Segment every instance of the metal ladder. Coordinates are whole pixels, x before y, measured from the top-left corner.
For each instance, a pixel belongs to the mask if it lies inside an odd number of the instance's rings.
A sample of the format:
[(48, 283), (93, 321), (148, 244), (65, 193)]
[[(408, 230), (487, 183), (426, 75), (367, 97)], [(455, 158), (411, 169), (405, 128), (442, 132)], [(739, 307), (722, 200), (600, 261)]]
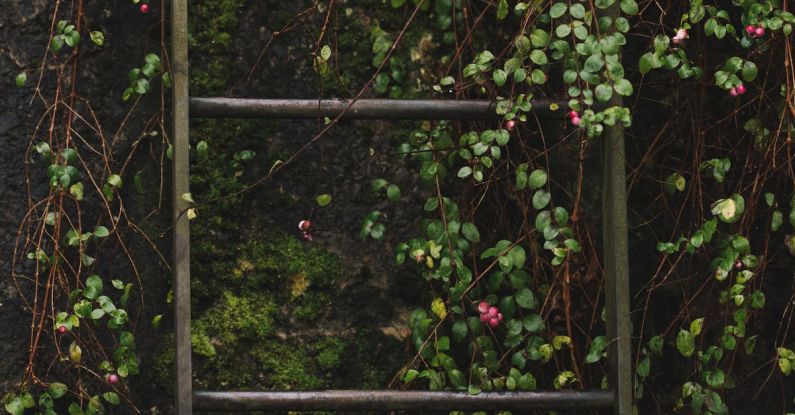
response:
[[(188, 218), (184, 213), (190, 206), (180, 195), (189, 192), (189, 118), (315, 118), (319, 116), (335, 117), (343, 113), (347, 119), (496, 119), (494, 103), (488, 101), (458, 100), (397, 100), (381, 99), (350, 101), (334, 100), (262, 100), (223, 98), (190, 98), (188, 83), (188, 21), (187, 0), (171, 0), (172, 46), (171, 50), (173, 139), (173, 206), (175, 358), (175, 412), (179, 415), (213, 411), (232, 412), (289, 410), (294, 411), (325, 411), (516, 410), (581, 410), (613, 408), (613, 414), (628, 415), (632, 414), (632, 364), (630, 332), (628, 254), (623, 129), (606, 127), (602, 142), (602, 169), (603, 247), (607, 320), (609, 379), (610, 390), (501, 392), (485, 392), (472, 396), (466, 392), (432, 391), (355, 390), (242, 392), (238, 391), (193, 391), (191, 362), (190, 263), (190, 242)], [(549, 103), (537, 101), (534, 106), (540, 110), (549, 107)], [(621, 105), (620, 97), (615, 93), (610, 105)]]

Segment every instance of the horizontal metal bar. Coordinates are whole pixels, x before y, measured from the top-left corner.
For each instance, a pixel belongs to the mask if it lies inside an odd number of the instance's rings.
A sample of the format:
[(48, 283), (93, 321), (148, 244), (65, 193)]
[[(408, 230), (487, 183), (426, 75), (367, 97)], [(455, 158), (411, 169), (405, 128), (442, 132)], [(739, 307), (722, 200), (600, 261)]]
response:
[[(359, 99), (350, 106), (351, 100), (333, 99), (252, 99), (230, 98), (211, 98), (191, 97), (189, 106), (191, 118), (271, 118), (290, 119), (328, 117), (333, 118), (345, 111), (343, 118), (350, 119), (390, 119), (481, 120), (496, 119), (500, 117), (496, 113), (496, 103), (488, 100), (409, 100), (387, 99)], [(549, 100), (533, 100), (533, 110), (543, 114), (558, 112), (562, 114), (563, 103)]]
[(487, 410), (580, 410), (610, 408), (614, 401), (613, 391), (597, 390), (583, 391), (485, 392), (475, 395), (465, 392), (431, 391), (348, 390), (328, 390), (326, 391), (265, 391), (261, 392), (231, 391), (224, 392), (212, 391), (194, 391), (193, 406), (195, 412), (232, 411), (237, 412), (260, 411), (363, 411), (416, 410), (439, 411), (462, 410), (468, 411)]

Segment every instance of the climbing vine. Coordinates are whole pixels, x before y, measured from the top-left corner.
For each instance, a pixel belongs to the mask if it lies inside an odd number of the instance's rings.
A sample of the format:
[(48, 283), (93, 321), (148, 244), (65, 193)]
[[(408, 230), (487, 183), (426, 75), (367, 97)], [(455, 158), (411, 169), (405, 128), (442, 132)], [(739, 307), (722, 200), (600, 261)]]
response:
[[(371, 177), (372, 197), (379, 202), (360, 218), (359, 238), (392, 242), (394, 261), (428, 287), (407, 319), (413, 353), (389, 386), (468, 391), (607, 388), (603, 272), (600, 261), (598, 151), (607, 129), (622, 129), (627, 137), (636, 405), (639, 413), (725, 414), (761, 395), (776, 397), (775, 409), (792, 414), (795, 336), (791, 327), (795, 296), (791, 271), (795, 247), (795, 175), (792, 168), (792, 140), (795, 105), (791, 36), (795, 19), (786, 2), (768, 0), (668, 3), (629, 0), (545, 1), (392, 0), (378, 5), (378, 15), (399, 15), (401, 24), (361, 17), (362, 30), (369, 35), (364, 57), (337, 47), (344, 34), (334, 31), (335, 20), (365, 13), (360, 4), (318, 0), (270, 36), (247, 77), (229, 88), (245, 86), (274, 38), (304, 24), (314, 46), (307, 66), (316, 72), (319, 90), (336, 83), (348, 89), (347, 59), (368, 79), (350, 97), (489, 99), (495, 102), (495, 121), (419, 122), (401, 132), (390, 158), (411, 168), (411, 178), (381, 174)], [(140, 371), (134, 333), (146, 325), (156, 330), (162, 315), (143, 323), (143, 283), (127, 239), (133, 233), (163, 258), (146, 230), (127, 216), (126, 194), (149, 192), (145, 171), (129, 172), (128, 163), (144, 141), (156, 136), (158, 195), (163, 194), (163, 170), (171, 155), (163, 115), (170, 82), (168, 58), (163, 45), (164, 14), (159, 2), (132, 0), (127, 11), (158, 20), (160, 50), (142, 50), (130, 68), (117, 68), (127, 79), (115, 97), (131, 109), (117, 129), (135, 130), (139, 138), (127, 146), (105, 133), (101, 119), (78, 87), (84, 49), (104, 51), (112, 39), (87, 20), (82, 0), (68, 9), (56, 1), (44, 61), (14, 77), (18, 88), (29, 88), (44, 110), (41, 125), (31, 136), (28, 178), (45, 177), (49, 186), (45, 195), (32, 190), (14, 258), (14, 278), (31, 319), (30, 356), (20, 388), (5, 397), (5, 410), (15, 415), (30, 409), (53, 414), (60, 401), (70, 414), (94, 414), (124, 402), (137, 411), (126, 382)], [(274, 160), (264, 174), (245, 185), (235, 182), (256, 152), (237, 149), (226, 164), (236, 179), (212, 188), (206, 201), (182, 194), (192, 205), (189, 218), (276, 179), (341, 121), (342, 116), (318, 120), (318, 130), (297, 152)], [(194, 347), (201, 357), (217, 356), (209, 322), (219, 317), (212, 313), (198, 325)], [(324, 243), (315, 231), (318, 218), (295, 218), (304, 244)], [(272, 335), (271, 317), (239, 323), (257, 339)], [(339, 368), (340, 345), (324, 345), (320, 366)], [(415, 212), (412, 232), (394, 232), (396, 211)], [(224, 68), (213, 64), (196, 82), (214, 91), (224, 87), (212, 74)], [(308, 202), (322, 208), (349, 195), (329, 190)], [(195, 145), (196, 160), (207, 163), (214, 149), (203, 136)], [(232, 40), (226, 32), (200, 39), (225, 52)], [(292, 276), (293, 300), (306, 291), (308, 280)], [(252, 310), (254, 306), (224, 291), (224, 301)], [(257, 314), (273, 313), (272, 299), (264, 299)]]

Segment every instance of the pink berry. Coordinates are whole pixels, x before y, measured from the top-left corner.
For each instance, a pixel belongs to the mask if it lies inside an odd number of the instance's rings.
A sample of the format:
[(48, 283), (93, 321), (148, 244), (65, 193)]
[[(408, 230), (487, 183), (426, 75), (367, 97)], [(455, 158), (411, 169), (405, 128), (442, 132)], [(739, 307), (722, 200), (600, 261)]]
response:
[(738, 94), (737, 88), (733, 87), (729, 90), (730, 95), (735, 97), (739, 95)]
[(740, 270), (743, 268), (743, 264), (742, 261), (738, 260), (739, 261), (736, 261), (734, 265), (735, 269)]
[(575, 111), (570, 111), (568, 114), (569, 118), (572, 119), (576, 117), (579, 117), (578, 113)]
[(746, 33), (750, 36), (753, 36), (755, 32), (755, 29), (753, 25), (747, 25), (745, 28)]
[(755, 32), (755, 37), (760, 38), (758, 37), (763, 37), (765, 33), (765, 29), (763, 27), (759, 26), (755, 28), (754, 34)]
[(144, 13), (148, 13), (150, 9), (150, 7), (148, 4), (144, 3), (140, 5), (140, 12), (146, 14)]
[(66, 327), (62, 325), (58, 327), (57, 330), (60, 334), (64, 334), (68, 331)]
[(483, 301), (478, 304), (478, 310), (481, 314), (489, 312), (488, 311), (490, 306), (488, 302), (484, 301)]
[(483, 323), (487, 323), (490, 319), (490, 315), (489, 317), (488, 313), (482, 313), (480, 316), (480, 321)]
[(301, 220), (298, 225), (299, 230), (306, 231), (308, 231), (311, 227), (311, 222), (307, 220)]
[(573, 117), (571, 120), (572, 125), (577, 126), (579, 126), (581, 122), (581, 118), (579, 117)]
[(746, 91), (746, 89), (743, 84), (741, 84), (736, 87), (736, 89), (737, 95), (741, 95), (745, 93)]
[(488, 321), (488, 325), (493, 328), (497, 327), (500, 323), (499, 319), (495, 317), (493, 317)]
[(682, 28), (680, 28), (677, 32), (675, 36), (675, 38), (677, 38), (681, 40), (688, 38), (688, 33), (686, 29)]
[(119, 381), (119, 377), (115, 374), (111, 373), (106, 376), (106, 379), (109, 384), (113, 384), (114, 385), (118, 383)]
[(680, 43), (680, 39), (676, 37), (673, 37), (672, 39), (672, 43), (676, 45), (678, 45)]
[(312, 241), (313, 239), (313, 238), (311, 234), (307, 232), (303, 232), (303, 238), (308, 241)]
[(503, 315), (500, 313), (498, 313), (497, 317), (500, 322), (503, 321)]
[(516, 124), (517, 123), (513, 120), (506, 120), (504, 124), (504, 128), (509, 131), (512, 131), (514, 128)]
[(497, 317), (497, 316), (499, 313), (499, 309), (496, 307), (493, 306), (488, 309), (488, 313), (489, 317)]

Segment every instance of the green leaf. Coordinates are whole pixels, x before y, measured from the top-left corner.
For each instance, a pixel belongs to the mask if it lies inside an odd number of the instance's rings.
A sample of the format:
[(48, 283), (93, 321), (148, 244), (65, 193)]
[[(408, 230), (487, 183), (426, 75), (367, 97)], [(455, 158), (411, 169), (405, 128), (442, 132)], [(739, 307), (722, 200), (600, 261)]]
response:
[(643, 55), (642, 55), (639, 61), (639, 70), (641, 74), (646, 74), (652, 69), (660, 68), (663, 64), (658, 55), (651, 52), (649, 52)]
[(523, 308), (528, 309), (534, 309), (537, 305), (537, 301), (535, 296), (532, 291), (528, 288), (523, 288), (516, 293), (515, 300), (518, 305)]
[(691, 332), (693, 336), (697, 336), (701, 333), (703, 324), (704, 318), (699, 318), (697, 319), (692, 321), (690, 325), (690, 332)]
[(525, 316), (522, 322), (525, 329), (531, 333), (539, 333), (544, 330), (545, 326), (543, 321), (541, 317), (537, 314), (531, 314), (526, 316)]
[(493, 79), (495, 84), (500, 87), (504, 85), (506, 83), (508, 74), (503, 70), (501, 69), (495, 69), (492, 76)]
[(98, 31), (94, 31), (90, 32), (90, 38), (92, 42), (101, 47), (104, 43), (104, 35), (102, 32)]
[(387, 196), (390, 201), (395, 202), (399, 201), (401, 194), (399, 187), (393, 184), (390, 184), (387, 188)]
[(330, 204), (332, 200), (332, 196), (329, 194), (321, 194), (316, 197), (316, 202), (320, 207), (324, 207)]
[(498, 20), (504, 20), (507, 15), (509, 10), (509, 6), (508, 5), (507, 0), (500, 0), (500, 1), (497, 7), (497, 16)]
[(555, 32), (556, 36), (560, 37), (558, 38), (563, 38), (567, 36), (571, 33), (571, 26), (568, 24), (561, 24), (556, 27)]
[(549, 42), (550, 38), (549, 34), (545, 31), (541, 29), (534, 29), (530, 35), (530, 39), (533, 46), (538, 47), (546, 47)]
[(92, 300), (97, 298), (102, 292), (103, 288), (103, 284), (101, 279), (98, 275), (94, 274), (88, 277), (86, 281), (85, 288), (83, 292), (84, 297)]
[(113, 174), (108, 177), (107, 182), (107, 183), (116, 188), (121, 188), (122, 186), (122, 180), (120, 176), (116, 174)]
[(476, 226), (472, 223), (467, 222), (462, 225), (462, 232), (465, 238), (470, 241), (475, 243), (480, 241), (480, 235), (478, 230)]
[(783, 222), (783, 214), (779, 210), (775, 210), (772, 215), (771, 224), (771, 229), (772, 231), (776, 231), (782, 226)]
[(539, 49), (534, 49), (530, 54), (530, 60), (534, 63), (538, 65), (543, 65), (547, 63), (548, 63), (548, 59), (546, 55), (543, 51)]
[(601, 55), (595, 54), (587, 58), (584, 64), (584, 69), (589, 72), (594, 73), (600, 70), (604, 65), (604, 61)]
[(25, 72), (22, 72), (18, 73), (15, 79), (16, 86), (19, 88), (25, 87), (24, 86), (27, 80), (27, 75)]
[(638, 364), (637, 369), (636, 367), (636, 372), (639, 377), (644, 378), (648, 376), (650, 372), (650, 360), (649, 356), (645, 356)]
[(583, 5), (579, 3), (575, 3), (570, 7), (569, 12), (574, 19), (580, 19), (580, 20), (584, 19), (585, 15), (585, 9)]
[(102, 394), (103, 399), (113, 405), (117, 405), (121, 402), (117, 394), (113, 392), (107, 392)]
[(551, 7), (549, 13), (552, 18), (558, 18), (562, 16), (566, 11), (568, 7), (565, 3), (561, 2), (558, 2)]
[(468, 327), (465, 320), (457, 320), (453, 325), (452, 330), (453, 338), (456, 342), (460, 342), (465, 339), (468, 333)]
[(638, 4), (633, 0), (620, 0), (620, 9), (626, 14), (633, 16), (638, 14)]
[(48, 393), (52, 399), (57, 399), (63, 396), (67, 391), (67, 387), (64, 383), (54, 382), (48, 386)]
[(100, 225), (95, 228), (93, 234), (97, 237), (103, 238), (109, 236), (109, 230), (104, 226)]
[(545, 185), (547, 181), (547, 174), (544, 170), (536, 169), (529, 175), (528, 180), (528, 184), (530, 188), (534, 190), (539, 189)]
[(605, 102), (609, 100), (612, 96), (613, 90), (608, 84), (603, 83), (598, 85), (595, 89), (595, 95), (598, 101)]
[(692, 356), (695, 350), (695, 338), (692, 333), (686, 330), (681, 329), (677, 335), (676, 342), (676, 346), (678, 350), (683, 356), (688, 358)]
[(82, 201), (84, 197), (84, 186), (82, 182), (80, 182), (73, 184), (69, 189), (69, 193), (78, 201)]
[(91, 319), (96, 320), (101, 318), (105, 315), (105, 311), (102, 309), (98, 309), (100, 308), (96, 309), (95, 309), (91, 312), (90, 317)]
[(538, 210), (545, 208), (549, 203), (551, 199), (551, 194), (543, 189), (538, 189), (534, 194), (532, 200), (533, 207)]
[(664, 343), (663, 341), (663, 337), (659, 335), (651, 338), (648, 343), (649, 348), (652, 353), (657, 355), (661, 355), (662, 353), (662, 348)]
[(626, 79), (621, 78), (614, 84), (614, 88), (617, 93), (623, 96), (628, 96), (632, 95), (633, 91), (633, 87), (631, 83)]
[(742, 68), (742, 76), (745, 81), (749, 82), (754, 80), (757, 76), (758, 71), (757, 66), (753, 62), (749, 61), (744, 61)]

